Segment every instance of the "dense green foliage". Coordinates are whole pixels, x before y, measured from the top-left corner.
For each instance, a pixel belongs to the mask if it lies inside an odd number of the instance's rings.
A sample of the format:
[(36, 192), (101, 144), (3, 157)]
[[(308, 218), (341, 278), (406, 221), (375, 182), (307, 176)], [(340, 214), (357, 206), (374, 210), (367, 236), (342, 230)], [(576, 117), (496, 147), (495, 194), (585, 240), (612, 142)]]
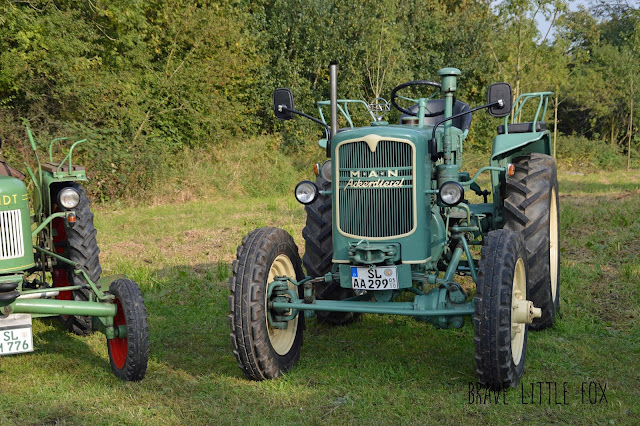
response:
[(94, 180), (93, 189), (107, 196), (140, 191), (162, 173), (162, 168), (171, 165), (171, 156), (183, 148), (220, 143), (241, 133), (243, 129), (257, 128), (254, 99), (260, 98), (255, 91), (261, 61), (255, 46), (255, 37), (237, 23), (251, 20), (247, 12), (230, 4), (204, 6), (185, 1), (126, 1), (104, 2), (57, 1), (27, 2), (3, 2), (0, 6), (0, 136), (11, 146), (23, 146), (25, 137), (20, 118), (28, 119), (42, 143), (59, 134), (90, 138), (91, 143), (84, 148), (80, 161), (90, 165), (90, 175)]
[[(627, 152), (632, 97), (638, 106), (640, 79), (640, 10), (636, 4), (600, 2), (571, 12), (564, 0), (505, 0), (493, 7), (487, 0), (443, 0), (424, 3), (396, 0), (350, 2), (297, 0), (220, 1), (119, 0), (109, 1), (39, 0), (25, 2), (2, 0), (0, 7), (0, 137), (4, 142), (3, 155), (14, 164), (32, 158), (26, 149), (23, 121), (29, 121), (43, 149), (48, 139), (62, 135), (91, 139), (79, 152), (79, 162), (88, 165), (93, 190), (104, 198), (140, 193), (156, 184), (184, 150), (239, 149), (242, 140), (266, 133), (283, 135), (283, 151), (306, 159), (320, 128), (308, 122), (277, 123), (270, 112), (271, 90), (282, 85), (293, 88), (298, 108), (314, 114), (314, 101), (328, 98), (328, 63), (338, 61), (340, 68), (339, 97), (367, 99), (377, 96), (387, 97), (392, 87), (407, 79), (437, 80), (436, 70), (447, 65), (462, 69), (458, 97), (473, 105), (482, 103), (489, 83), (500, 80), (511, 82), (516, 92), (551, 90), (557, 93), (546, 120), (553, 123), (553, 108), (557, 101), (559, 129), (563, 134), (608, 142), (614, 156)], [(490, 146), (496, 123), (483, 114), (477, 114), (468, 147), (486, 150)], [(534, 21), (541, 13), (552, 21), (553, 36), (539, 33)], [(637, 148), (640, 113), (635, 113), (631, 143)], [(571, 156), (569, 163), (581, 160), (564, 147), (558, 151)], [(589, 162), (598, 156), (592, 151)]]

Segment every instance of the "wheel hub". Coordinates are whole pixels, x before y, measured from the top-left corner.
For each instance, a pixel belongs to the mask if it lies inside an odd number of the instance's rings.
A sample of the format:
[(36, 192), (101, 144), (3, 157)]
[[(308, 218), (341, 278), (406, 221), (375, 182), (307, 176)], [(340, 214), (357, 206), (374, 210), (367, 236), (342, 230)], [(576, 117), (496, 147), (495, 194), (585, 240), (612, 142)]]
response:
[[(286, 355), (292, 347), (297, 333), (298, 321), (298, 316), (286, 323), (286, 327), (275, 326), (270, 323), (268, 317), (274, 315), (282, 314), (282, 312), (276, 312), (268, 308), (268, 297), (265, 297), (265, 312), (267, 312), (265, 318), (271, 345), (276, 353), (280, 355)], [(267, 283), (271, 283), (279, 276), (284, 276), (292, 278), (296, 277), (295, 269), (290, 259), (285, 254), (280, 254), (274, 260), (269, 270), (267, 279)], [(295, 290), (296, 286), (289, 281), (288, 286), (289, 290)]]
[(523, 260), (519, 258), (514, 269), (514, 274), (512, 290), (511, 334), (511, 347), (512, 357), (515, 364), (519, 364), (524, 348), (524, 341), (526, 328), (526, 324), (530, 324), (534, 318), (540, 318), (542, 313), (540, 308), (536, 308), (531, 301), (525, 299), (526, 295), (526, 273)]

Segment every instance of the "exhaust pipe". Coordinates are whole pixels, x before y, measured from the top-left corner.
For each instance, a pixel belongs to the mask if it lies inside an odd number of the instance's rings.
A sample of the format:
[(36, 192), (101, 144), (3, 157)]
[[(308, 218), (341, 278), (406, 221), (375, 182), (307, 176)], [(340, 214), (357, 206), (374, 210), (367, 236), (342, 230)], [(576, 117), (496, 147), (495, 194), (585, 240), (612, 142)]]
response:
[(18, 300), (33, 299), (38, 299), (42, 298), (42, 299), (50, 297), (55, 297), (59, 295), (59, 291), (47, 291), (49, 292), (37, 293), (25, 294), (21, 295), (17, 298)]
[(337, 132), (337, 115), (338, 111), (337, 104), (337, 63), (331, 63), (329, 68), (330, 72), (330, 110), (331, 115), (330, 126), (330, 134), (331, 138), (333, 138)]

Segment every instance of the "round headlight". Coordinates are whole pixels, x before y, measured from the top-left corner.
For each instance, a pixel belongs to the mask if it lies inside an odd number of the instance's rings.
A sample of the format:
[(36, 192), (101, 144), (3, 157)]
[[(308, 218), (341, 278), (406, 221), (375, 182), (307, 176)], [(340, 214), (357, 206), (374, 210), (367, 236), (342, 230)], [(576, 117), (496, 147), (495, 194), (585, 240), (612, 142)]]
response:
[(331, 170), (331, 160), (327, 160), (322, 164), (321, 171), (321, 176), (330, 182), (332, 181)]
[(450, 181), (444, 183), (440, 188), (439, 193), (439, 197), (443, 204), (450, 206), (456, 205), (462, 201), (464, 196), (464, 189), (458, 182)]
[(76, 189), (68, 187), (61, 190), (58, 197), (59, 204), (66, 209), (71, 209), (76, 208), (80, 201), (80, 195)]
[(309, 181), (302, 181), (296, 186), (295, 191), (295, 196), (298, 201), (303, 204), (309, 204), (314, 202), (319, 194), (319, 191), (317, 187), (313, 182)]

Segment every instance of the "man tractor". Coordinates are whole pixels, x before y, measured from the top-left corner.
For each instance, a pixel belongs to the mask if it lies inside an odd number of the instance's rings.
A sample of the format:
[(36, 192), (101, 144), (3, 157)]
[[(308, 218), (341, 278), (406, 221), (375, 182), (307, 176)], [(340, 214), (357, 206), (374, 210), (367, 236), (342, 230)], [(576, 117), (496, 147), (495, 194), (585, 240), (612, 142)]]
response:
[[(323, 125), (327, 136), (318, 142), (331, 159), (317, 167), (317, 180), (300, 182), (295, 189), (295, 198), (306, 206), (305, 251), (302, 261), (292, 237), (282, 229), (266, 227), (249, 232), (238, 248), (230, 284), (230, 322), (233, 351), (243, 373), (255, 380), (276, 378), (289, 370), (299, 359), (305, 319), (315, 314), (319, 321), (336, 325), (351, 323), (362, 313), (408, 315), (441, 328), (461, 328), (469, 315), (473, 318), (476, 371), (481, 384), (497, 390), (515, 386), (523, 374), (529, 329), (539, 330), (553, 325), (559, 306), (559, 234), (557, 174), (545, 117), (550, 92), (526, 93), (513, 102), (511, 87), (505, 82), (489, 86), (487, 104), (473, 108), (455, 98), (458, 68), (439, 69), (440, 82), (409, 81), (392, 89), (390, 102), (401, 114), (399, 124), (389, 124), (377, 113), (391, 108), (380, 98), (368, 106), (372, 121), (367, 127), (355, 127), (348, 107), (366, 102), (337, 98), (337, 67), (330, 66), (330, 101), (319, 102), (320, 120), (296, 110), (290, 89), (276, 89), (273, 95), (275, 117), (286, 121), (299, 114)], [(470, 129), (473, 112), (486, 108), (493, 117), (504, 117), (504, 123), (498, 127), (489, 164), (472, 175), (461, 170), (463, 143)], [(433, 92), (427, 97), (409, 98), (398, 93), (410, 89), (423, 91)], [(490, 173), (490, 189), (482, 189), (477, 180), (483, 173)], [(331, 108), (329, 126), (324, 120), (323, 105)], [(476, 287), (466, 285), (456, 276), (469, 276)], [(338, 130), (338, 111), (347, 127)], [(532, 121), (522, 121), (525, 110), (534, 116)]]
[(55, 143), (68, 138), (56, 138), (49, 143), (49, 161), (41, 164), (32, 132), (27, 126), (27, 135), (38, 164), (37, 173), (27, 166), (27, 171), (33, 183), (32, 197), (28, 195), (23, 174), (4, 163), (0, 164), (0, 356), (33, 351), (32, 318), (58, 316), (67, 329), (78, 335), (86, 335), (97, 329), (106, 335), (111, 368), (117, 377), (126, 381), (139, 381), (145, 376), (149, 352), (147, 317), (141, 291), (136, 283), (122, 276), (101, 278), (101, 269), (95, 228), (88, 198), (81, 183), (87, 181), (85, 168), (72, 162), (73, 150), (86, 139), (74, 142), (61, 162), (53, 162), (53, 148)]

